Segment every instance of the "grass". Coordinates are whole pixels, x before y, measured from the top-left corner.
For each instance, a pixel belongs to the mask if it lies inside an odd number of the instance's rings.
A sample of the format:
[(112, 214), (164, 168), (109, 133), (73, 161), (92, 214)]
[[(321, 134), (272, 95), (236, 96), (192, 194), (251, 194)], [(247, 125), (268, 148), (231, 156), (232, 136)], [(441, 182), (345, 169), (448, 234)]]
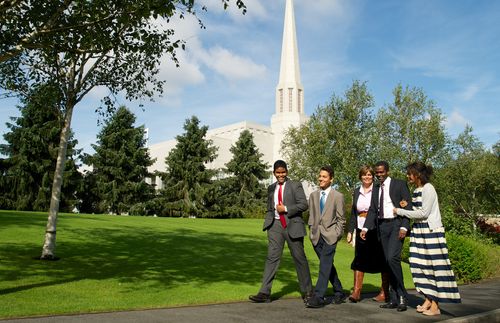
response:
[[(56, 255), (62, 259), (54, 262), (35, 260), (41, 253), (47, 217), (46, 213), (6, 211), (0, 211), (0, 318), (22, 317), (52, 314), (81, 313), (137, 309), (156, 308), (241, 301), (245, 301), (259, 289), (267, 248), (266, 234), (262, 230), (262, 219), (236, 219), (230, 220), (167, 218), (61, 214), (58, 221)], [(273, 286), (273, 298), (290, 297), (300, 297), (294, 265), (286, 247), (284, 256)], [(352, 288), (353, 276), (350, 266), (354, 251), (344, 240), (338, 246), (335, 258), (335, 263), (345, 290)], [(314, 284), (317, 276), (318, 262), (310, 242), (306, 239), (305, 244)], [(363, 291), (377, 291), (380, 285), (380, 274), (366, 274)], [(403, 263), (405, 283), (408, 288), (413, 288), (408, 265)]]

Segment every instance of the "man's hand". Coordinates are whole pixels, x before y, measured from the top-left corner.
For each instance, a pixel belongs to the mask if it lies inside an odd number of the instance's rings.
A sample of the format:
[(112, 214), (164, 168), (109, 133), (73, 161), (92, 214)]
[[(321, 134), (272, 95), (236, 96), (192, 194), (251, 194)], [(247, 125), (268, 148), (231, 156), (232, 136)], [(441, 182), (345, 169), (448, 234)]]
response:
[(402, 229), (400, 229), (399, 234), (399, 239), (402, 240), (406, 237), (407, 231), (406, 231)]
[(347, 242), (350, 243), (352, 242), (352, 234), (350, 231), (347, 235)]
[(360, 234), (361, 239), (366, 240), (366, 231), (361, 231)]
[(284, 213), (286, 213), (286, 209), (284, 205), (281, 203), (277, 205), (276, 204), (276, 209), (279, 214)]

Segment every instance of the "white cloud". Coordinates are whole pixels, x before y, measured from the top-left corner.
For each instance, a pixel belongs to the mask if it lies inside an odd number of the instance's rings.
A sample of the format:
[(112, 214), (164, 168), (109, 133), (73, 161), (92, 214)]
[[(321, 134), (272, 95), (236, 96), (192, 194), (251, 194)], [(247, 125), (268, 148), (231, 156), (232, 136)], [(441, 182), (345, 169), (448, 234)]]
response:
[(180, 64), (179, 68), (172, 62), (169, 56), (164, 56), (161, 64), (160, 79), (166, 80), (166, 91), (167, 95), (178, 94), (184, 87), (191, 85), (199, 84), (205, 81), (205, 75), (200, 71), (200, 66), (197, 61), (193, 60), (184, 52), (178, 52), (178, 57)]
[(229, 80), (258, 79), (264, 77), (266, 73), (266, 67), (263, 65), (255, 63), (249, 58), (240, 56), (225, 48), (217, 46), (210, 49), (199, 57), (203, 62), (204, 64)]
[(447, 128), (459, 127), (463, 127), (470, 123), (471, 122), (466, 119), (466, 117), (456, 110), (453, 110), (447, 119), (446, 118), (445, 124)]
[(467, 101), (468, 101), (475, 97), (478, 92), (479, 92), (480, 88), (477, 84), (471, 84), (467, 86), (461, 94), (460, 96), (462, 100)]

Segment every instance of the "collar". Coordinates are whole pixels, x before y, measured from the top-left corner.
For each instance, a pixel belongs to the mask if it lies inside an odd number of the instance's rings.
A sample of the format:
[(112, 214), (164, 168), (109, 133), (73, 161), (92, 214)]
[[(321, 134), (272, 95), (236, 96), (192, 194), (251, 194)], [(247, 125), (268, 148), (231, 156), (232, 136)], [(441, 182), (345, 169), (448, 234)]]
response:
[(323, 190), (321, 188), (319, 192), (320, 192), (320, 197), (323, 191), (324, 193), (325, 191), (325, 195), (328, 196), (328, 195), (332, 189), (331, 185), (330, 187), (327, 188)]
[(374, 184), (373, 186), (373, 182), (365, 193), (364, 190), (364, 188), (362, 184), (360, 187), (360, 191), (359, 189), (360, 194), (365, 195), (371, 192), (372, 192)]
[[(391, 177), (389, 176), (383, 181), (385, 182), (383, 182), (385, 188), (389, 187), (391, 182)], [(380, 186), (383, 184), (381, 183), (379, 183), (379, 187)]]

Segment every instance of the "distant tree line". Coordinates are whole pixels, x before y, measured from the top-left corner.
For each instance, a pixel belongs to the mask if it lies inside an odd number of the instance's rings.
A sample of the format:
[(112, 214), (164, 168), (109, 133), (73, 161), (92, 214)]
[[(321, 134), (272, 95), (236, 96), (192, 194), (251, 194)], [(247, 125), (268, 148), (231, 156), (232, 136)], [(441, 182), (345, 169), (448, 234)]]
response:
[[(196, 116), (186, 120), (184, 127), (185, 133), (176, 137), (177, 145), (165, 159), (165, 172), (150, 173), (147, 168), (154, 163), (146, 146), (144, 126), (135, 127), (135, 116), (126, 107), (121, 107), (105, 121), (97, 137), (97, 143), (92, 145), (95, 153), (82, 155), (80, 150), (75, 150), (76, 140), (71, 140), (68, 145), (65, 178), (60, 210), (71, 212), (140, 215), (214, 217), (246, 217), (259, 216), (264, 213), (265, 197), (265, 187), (263, 180), (269, 177), (268, 170), (269, 166), (261, 161), (262, 155), (255, 146), (252, 133), (244, 130), (231, 150), (233, 157), (225, 169), (213, 170), (206, 165), (217, 157), (217, 148), (205, 138), (208, 127), (202, 126)], [(0, 199), (0, 209), (45, 211), (50, 203), (51, 178), (55, 170), (56, 150), (62, 125), (61, 114), (54, 99), (52, 109), (42, 108), (43, 104), (48, 105), (45, 91), (38, 96), (33, 96), (32, 100), (21, 107), (21, 117), (11, 119), (15, 122), (7, 124), (11, 131), (3, 135), (8, 144), (0, 146), (1, 152), (8, 157), (0, 160), (1, 169), (0, 186), (4, 193)], [(157, 190), (151, 178), (159, 176), (164, 183), (162, 189)], [(82, 171), (78, 173), (77, 160), (83, 161)]]
[[(468, 126), (457, 138), (450, 138), (443, 125), (444, 117), (433, 101), (428, 99), (422, 89), (396, 86), (393, 92), (394, 101), (374, 112), (374, 101), (364, 82), (355, 81), (342, 96), (333, 95), (329, 102), (317, 108), (306, 124), (289, 130), (283, 144), (292, 177), (316, 183), (317, 168), (330, 163), (335, 169), (335, 178), (340, 190), (350, 196), (358, 183), (357, 172), (360, 166), (383, 159), (390, 163), (392, 176), (404, 178), (404, 166), (411, 161), (419, 160), (432, 164), (436, 172), (434, 182), (438, 191), (447, 227), (458, 232), (474, 233), (481, 224), (481, 214), (498, 214), (500, 188), (496, 179), (500, 177), (500, 141), (491, 149), (486, 149)], [(93, 147), (96, 153), (81, 155), (74, 139), (69, 140), (65, 173), (61, 205), (65, 211), (77, 210), (86, 213), (105, 213), (139, 215), (215, 217), (259, 217), (265, 213), (265, 180), (270, 177), (269, 166), (263, 162), (250, 132), (244, 131), (231, 150), (233, 156), (224, 169), (210, 169), (206, 166), (217, 157), (217, 148), (206, 137), (208, 127), (202, 126), (195, 116), (185, 121), (183, 134), (176, 137), (177, 144), (165, 159), (165, 171), (149, 174), (148, 169), (153, 163), (146, 146), (143, 126), (135, 127), (135, 116), (124, 107), (120, 107), (104, 124)], [(0, 160), (1, 173), (0, 184), (3, 193), (0, 199), (0, 209), (46, 210), (50, 197), (50, 187), (55, 167), (59, 135), (63, 124), (61, 108), (57, 104), (57, 90), (49, 84), (33, 91), (20, 108), (22, 116), (7, 124), (11, 131), (3, 135), (7, 144), (0, 146), (1, 153), (7, 157)], [(158, 190), (150, 180), (154, 177), (160, 177), (164, 186)], [(79, 159), (86, 165), (84, 172), (77, 172)]]

